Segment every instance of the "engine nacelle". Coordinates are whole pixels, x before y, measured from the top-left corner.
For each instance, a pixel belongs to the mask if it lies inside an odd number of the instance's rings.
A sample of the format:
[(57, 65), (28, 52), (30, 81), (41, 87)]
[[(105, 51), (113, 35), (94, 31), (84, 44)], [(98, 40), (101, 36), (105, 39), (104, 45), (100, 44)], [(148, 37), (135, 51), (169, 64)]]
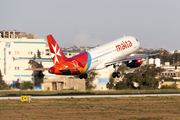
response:
[(142, 58), (134, 60), (132, 62), (125, 64), (128, 66), (126, 67), (134, 68), (139, 67), (143, 62)]

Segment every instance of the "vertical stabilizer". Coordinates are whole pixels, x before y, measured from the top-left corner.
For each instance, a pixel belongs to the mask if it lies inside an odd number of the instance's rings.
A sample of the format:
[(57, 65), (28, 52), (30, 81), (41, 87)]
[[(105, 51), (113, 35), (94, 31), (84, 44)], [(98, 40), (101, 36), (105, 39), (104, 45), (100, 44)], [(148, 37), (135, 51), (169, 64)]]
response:
[(67, 60), (68, 59), (64, 54), (57, 43), (56, 42), (52, 35), (48, 35), (47, 38), (49, 46), (49, 47), (53, 61), (54, 66), (55, 64), (59, 64)]

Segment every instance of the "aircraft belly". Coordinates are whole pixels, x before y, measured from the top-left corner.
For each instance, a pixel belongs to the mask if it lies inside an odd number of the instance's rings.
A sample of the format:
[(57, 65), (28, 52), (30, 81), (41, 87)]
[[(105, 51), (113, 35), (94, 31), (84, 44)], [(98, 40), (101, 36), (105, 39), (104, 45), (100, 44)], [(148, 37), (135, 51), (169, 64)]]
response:
[(96, 70), (105, 68), (105, 66), (106, 68), (105, 63), (110, 60), (108, 59), (112, 57), (109, 57), (113, 55), (111, 54), (103, 56), (96, 60), (92, 61), (92, 68)]
[(105, 62), (104, 62), (100, 64), (94, 69), (97, 70), (102, 69), (106, 67), (105, 64)]

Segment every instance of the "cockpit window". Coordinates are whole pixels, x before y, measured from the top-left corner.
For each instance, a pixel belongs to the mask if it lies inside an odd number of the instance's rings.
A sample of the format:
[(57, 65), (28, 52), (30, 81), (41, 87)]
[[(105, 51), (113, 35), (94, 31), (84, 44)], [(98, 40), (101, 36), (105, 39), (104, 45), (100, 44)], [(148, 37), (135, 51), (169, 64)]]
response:
[(136, 41), (138, 42), (137, 38)]

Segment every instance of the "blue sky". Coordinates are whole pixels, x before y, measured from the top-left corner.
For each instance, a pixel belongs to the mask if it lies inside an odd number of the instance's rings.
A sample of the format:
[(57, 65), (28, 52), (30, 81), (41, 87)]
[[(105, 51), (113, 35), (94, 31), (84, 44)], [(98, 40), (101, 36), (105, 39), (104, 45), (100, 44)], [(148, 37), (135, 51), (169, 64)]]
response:
[(163, 48), (169, 50), (180, 50), (180, 42), (179, 38), (180, 30), (179, 31), (180, 25), (180, 0), (12, 0), (0, 0), (0, 30), (14, 30), (38, 34), (39, 38), (44, 38), (45, 40), (47, 35), (52, 34), (58, 43), (62, 47), (67, 47), (75, 45), (78, 46), (94, 46), (106, 43), (121, 37), (123, 37), (124, 34), (136, 37), (141, 43), (141, 47), (146, 48)]

